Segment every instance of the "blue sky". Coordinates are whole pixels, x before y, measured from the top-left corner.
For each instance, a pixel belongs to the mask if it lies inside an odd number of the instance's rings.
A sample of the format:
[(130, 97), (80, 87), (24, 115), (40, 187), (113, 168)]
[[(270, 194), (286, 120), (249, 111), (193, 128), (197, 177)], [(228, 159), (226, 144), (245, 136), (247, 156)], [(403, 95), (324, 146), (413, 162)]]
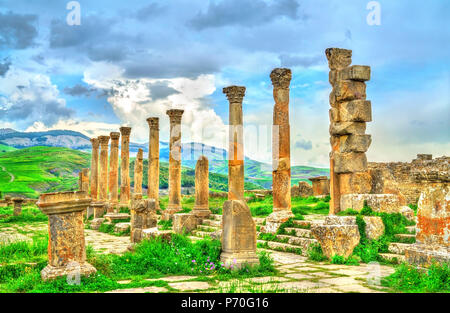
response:
[(328, 166), (329, 144), (328, 96), (331, 88), (328, 82), (328, 69), (324, 50), (329, 47), (353, 49), (353, 64), (371, 65), (372, 77), (367, 83), (367, 99), (372, 101), (373, 122), (368, 123), (367, 133), (372, 134), (372, 144), (367, 154), (370, 161), (409, 161), (418, 153), (431, 153), (436, 156), (447, 155), (450, 149), (450, 117), (449, 30), (450, 2), (443, 0), (423, 1), (389, 0), (380, 1), (380, 25), (367, 25), (368, 1), (283, 0), (161, 1), (80, 1), (80, 25), (69, 26), (66, 21), (68, 1), (0, 0), (0, 126), (29, 131), (52, 129), (73, 129), (93, 137), (115, 131), (122, 125), (133, 126), (132, 141), (146, 142), (148, 137), (147, 117), (158, 116), (161, 122), (161, 140), (168, 140), (168, 117), (164, 114), (168, 108), (183, 107), (183, 141), (198, 141), (226, 148), (226, 126), (228, 122), (228, 103), (221, 89), (229, 85), (244, 85), (247, 89), (243, 107), (246, 130), (245, 152), (249, 157), (269, 162), (271, 157), (270, 129), (273, 105), (272, 90), (269, 74), (274, 67), (290, 67), (292, 71), (290, 114), (291, 128), (291, 158), (294, 165)]

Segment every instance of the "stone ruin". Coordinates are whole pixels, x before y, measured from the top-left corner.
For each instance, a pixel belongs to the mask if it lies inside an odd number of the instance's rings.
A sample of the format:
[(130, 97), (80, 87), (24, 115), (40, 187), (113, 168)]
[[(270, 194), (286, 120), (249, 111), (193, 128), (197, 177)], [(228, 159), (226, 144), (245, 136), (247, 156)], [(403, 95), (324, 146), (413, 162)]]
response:
[(313, 189), (311, 185), (304, 181), (299, 181), (298, 185), (295, 185), (291, 186), (291, 197), (295, 197), (299, 196), (302, 197), (306, 197), (313, 196)]
[(140, 147), (139, 149), (136, 158), (134, 166), (134, 193), (141, 194), (142, 194), (143, 171), (143, 151)]
[(22, 204), (24, 203), (25, 199), (18, 197), (14, 198), (12, 198), (12, 200), (14, 204), (14, 210), (13, 214), (14, 216), (18, 216), (21, 215), (22, 211)]
[(132, 243), (136, 243), (140, 242), (143, 238), (143, 231), (146, 229), (153, 228), (157, 226), (156, 203), (154, 199), (142, 199), (142, 194), (138, 194), (134, 193), (131, 204), (131, 220), (130, 237)]
[(316, 197), (321, 197), (326, 196), (330, 194), (330, 181), (327, 176), (320, 176), (316, 177), (310, 178), (308, 179), (312, 182), (312, 186), (313, 194)]

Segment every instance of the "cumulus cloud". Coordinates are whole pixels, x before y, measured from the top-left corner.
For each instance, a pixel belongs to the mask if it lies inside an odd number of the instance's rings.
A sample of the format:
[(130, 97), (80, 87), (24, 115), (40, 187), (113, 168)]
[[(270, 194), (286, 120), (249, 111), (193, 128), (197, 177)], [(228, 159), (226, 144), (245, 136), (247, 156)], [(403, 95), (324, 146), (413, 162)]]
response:
[(267, 23), (277, 18), (284, 17), (291, 19), (296, 19), (299, 6), (297, 0), (282, 0), (271, 3), (261, 0), (229, 0), (216, 3), (211, 1), (206, 11), (198, 13), (188, 24), (198, 30), (209, 28), (220, 27), (230, 25), (237, 25), (249, 27)]
[(14, 123), (22, 127), (36, 121), (42, 122), (45, 126), (51, 126), (57, 123), (61, 119), (70, 118), (75, 112), (66, 106), (65, 100), (60, 97), (59, 92), (56, 86), (52, 84), (49, 77), (41, 74), (30, 73), (13, 67), (4, 77), (0, 78), (0, 110), (2, 114), (0, 114), (0, 119)]
[(81, 85), (82, 84), (77, 84), (71, 87), (65, 87), (63, 91), (67, 94), (73, 96), (89, 96), (97, 91), (96, 89)]
[(38, 34), (37, 30), (34, 24), (37, 22), (37, 15), (29, 14), (22, 15), (14, 13), (10, 11), (6, 13), (0, 13), (0, 49), (24, 49), (29, 47), (34, 44), (34, 40)]
[(311, 150), (312, 148), (312, 141), (308, 140), (301, 139), (295, 142), (295, 148), (297, 148), (305, 150)]

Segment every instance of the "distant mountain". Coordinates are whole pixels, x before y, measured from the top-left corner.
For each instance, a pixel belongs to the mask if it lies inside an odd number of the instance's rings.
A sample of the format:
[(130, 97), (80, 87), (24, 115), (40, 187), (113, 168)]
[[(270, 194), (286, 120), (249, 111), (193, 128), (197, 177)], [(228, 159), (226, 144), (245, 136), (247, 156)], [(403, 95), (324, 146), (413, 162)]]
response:
[(4, 129), (0, 129), (0, 135), (8, 134), (18, 132), (14, 130), (15, 129), (7, 128), (2, 128)]

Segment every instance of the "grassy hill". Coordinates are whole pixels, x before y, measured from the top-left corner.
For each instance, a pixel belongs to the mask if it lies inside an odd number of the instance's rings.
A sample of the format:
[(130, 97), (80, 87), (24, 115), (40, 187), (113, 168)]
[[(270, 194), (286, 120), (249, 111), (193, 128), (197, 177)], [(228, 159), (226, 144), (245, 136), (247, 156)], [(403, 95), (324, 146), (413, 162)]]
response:
[(16, 150), (16, 148), (6, 145), (0, 144), (0, 153), (8, 152)]

